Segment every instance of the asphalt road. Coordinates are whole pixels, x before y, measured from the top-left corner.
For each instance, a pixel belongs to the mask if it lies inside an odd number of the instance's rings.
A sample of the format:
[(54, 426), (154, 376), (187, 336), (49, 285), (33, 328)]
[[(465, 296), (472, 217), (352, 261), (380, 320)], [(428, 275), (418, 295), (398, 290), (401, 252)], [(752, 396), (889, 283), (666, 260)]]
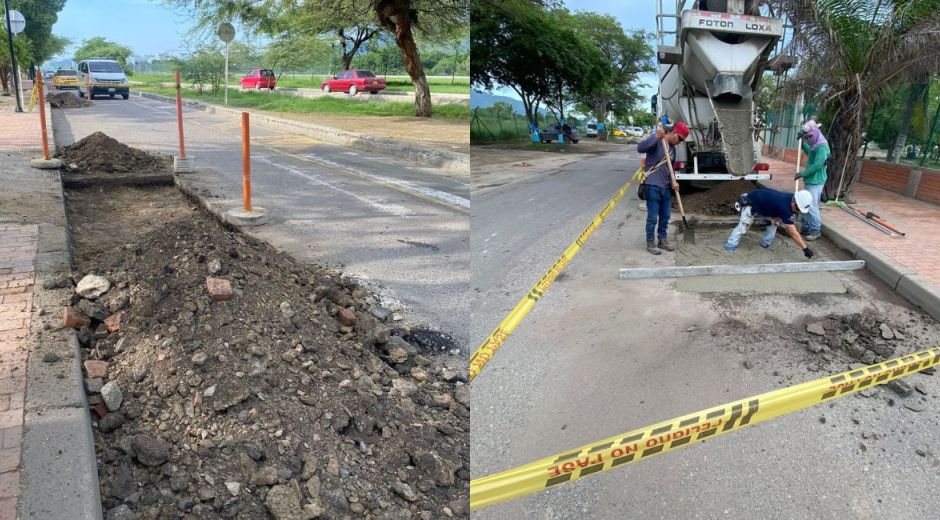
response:
[[(708, 294), (679, 292), (670, 280), (619, 281), (618, 268), (675, 264), (672, 253), (654, 257), (645, 252), (644, 217), (632, 189), (472, 384), (472, 478), (476, 478), (664, 420), (847, 369), (847, 361), (837, 357), (823, 364), (803, 346), (779, 339), (787, 330), (802, 334), (806, 319), (868, 311), (920, 334), (920, 348), (931, 348), (940, 338), (937, 323), (916, 313), (865, 271), (837, 275), (848, 291), (842, 295)], [(925, 392), (926, 411), (917, 413), (901, 406), (902, 400), (887, 389), (872, 398), (854, 396), (792, 414), (737, 432), (473, 513), (479, 519), (768, 518), (935, 518), (936, 508), (931, 493), (940, 482), (938, 439), (940, 377), (910, 376)], [(543, 160), (527, 158), (529, 167), (487, 165), (485, 172), (474, 169), (471, 226), (473, 308), (472, 343), (477, 346), (555, 260), (638, 165), (636, 152), (625, 146), (621, 151), (542, 167), (543, 161), (559, 161), (552, 153)], [(831, 244), (816, 242), (822, 259), (845, 259)]]
[[(255, 230), (274, 244), (303, 259), (340, 268), (375, 289), (390, 307), (401, 307), (404, 318), (451, 334), (465, 347), (469, 337), (469, 319), (465, 312), (468, 282), (469, 192), (465, 176), (421, 167), (390, 158), (254, 125), (251, 130), (252, 182), (252, 204), (269, 210), (271, 222)], [(54, 110), (53, 118), (58, 146), (67, 145), (99, 130), (132, 147), (175, 155), (178, 149), (175, 105), (131, 95), (130, 100), (98, 98), (90, 108)], [(195, 158), (198, 183), (211, 187), (205, 195), (224, 205), (240, 206), (242, 189), (241, 130), (238, 121), (183, 107), (187, 155)]]

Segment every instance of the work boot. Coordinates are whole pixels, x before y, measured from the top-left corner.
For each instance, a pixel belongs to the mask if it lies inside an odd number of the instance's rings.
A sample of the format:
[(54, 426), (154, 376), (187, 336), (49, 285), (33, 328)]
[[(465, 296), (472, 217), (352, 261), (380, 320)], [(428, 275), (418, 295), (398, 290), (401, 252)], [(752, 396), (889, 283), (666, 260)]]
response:
[(668, 237), (660, 238), (658, 242), (658, 248), (668, 251), (675, 251), (676, 248), (674, 244), (669, 242)]
[(655, 255), (660, 255), (661, 253), (662, 252), (658, 250), (654, 241), (653, 241), (647, 241), (647, 251), (652, 254)]
[(817, 240), (820, 236), (820, 233), (811, 233), (803, 235), (803, 239), (806, 241), (813, 241)]

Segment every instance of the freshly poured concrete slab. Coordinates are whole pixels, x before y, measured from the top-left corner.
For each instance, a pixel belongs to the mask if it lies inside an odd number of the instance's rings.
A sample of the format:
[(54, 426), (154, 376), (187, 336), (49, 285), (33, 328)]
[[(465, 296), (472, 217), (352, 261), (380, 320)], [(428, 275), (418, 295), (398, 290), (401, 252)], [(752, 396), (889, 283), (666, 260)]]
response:
[[(807, 262), (802, 252), (790, 238), (779, 233), (769, 248), (763, 248), (760, 243), (764, 230), (752, 228), (742, 239), (734, 253), (725, 252), (724, 246), (733, 226), (723, 229), (706, 228), (697, 230), (695, 245), (680, 241), (676, 254), (677, 266), (702, 265), (744, 265)], [(701, 276), (680, 278), (676, 282), (676, 290), (688, 292), (714, 293), (769, 294), (846, 293), (846, 287), (833, 272)]]

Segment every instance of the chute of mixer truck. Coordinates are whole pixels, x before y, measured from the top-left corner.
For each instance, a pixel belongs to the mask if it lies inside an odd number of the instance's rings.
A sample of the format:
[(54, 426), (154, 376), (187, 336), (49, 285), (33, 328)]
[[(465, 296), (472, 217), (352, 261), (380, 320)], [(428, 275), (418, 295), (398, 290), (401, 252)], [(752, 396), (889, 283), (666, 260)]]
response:
[(719, 0), (677, 1), (657, 0), (657, 55), (660, 79), (658, 92), (652, 100), (658, 120), (663, 116), (686, 122), (691, 130), (690, 137), (677, 149), (677, 161), (682, 166), (675, 172), (678, 180), (706, 186), (716, 181), (739, 179), (758, 180), (769, 179), (765, 164), (760, 162), (761, 143), (758, 138), (760, 125), (755, 123), (755, 97), (764, 71), (770, 70), (779, 75), (794, 65), (795, 60), (781, 52), (785, 26), (784, 20), (773, 16), (768, 6), (758, 0)]

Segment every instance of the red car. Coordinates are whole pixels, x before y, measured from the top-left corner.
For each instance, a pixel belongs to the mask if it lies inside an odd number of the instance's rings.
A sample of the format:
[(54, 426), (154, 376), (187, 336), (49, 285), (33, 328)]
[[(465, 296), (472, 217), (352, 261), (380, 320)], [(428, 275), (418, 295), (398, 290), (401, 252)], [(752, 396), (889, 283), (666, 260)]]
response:
[(360, 91), (369, 91), (372, 95), (386, 88), (385, 79), (376, 77), (371, 71), (365, 70), (349, 70), (338, 73), (333, 79), (321, 82), (321, 90), (326, 93), (333, 92), (347, 92), (352, 95), (356, 94)]
[(255, 89), (259, 90), (264, 89), (274, 90), (276, 83), (276, 77), (272, 69), (253, 69), (241, 78), (241, 87), (243, 90), (248, 89)]

